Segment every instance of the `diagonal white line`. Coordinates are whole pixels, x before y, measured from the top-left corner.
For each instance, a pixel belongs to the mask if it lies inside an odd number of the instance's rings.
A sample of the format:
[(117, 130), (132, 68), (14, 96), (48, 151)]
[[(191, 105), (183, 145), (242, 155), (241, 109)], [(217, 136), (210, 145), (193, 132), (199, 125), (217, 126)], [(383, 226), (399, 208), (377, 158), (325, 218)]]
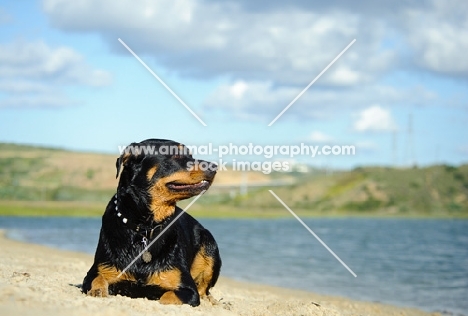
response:
[(347, 50), (355, 43), (356, 39), (353, 39), (340, 54), (333, 59), (328, 65), (327, 67), (320, 72), (318, 76), (317, 76), (300, 92), (298, 96), (297, 96), (279, 113), (274, 120), (269, 123), (268, 126), (272, 126), (295, 102), (309, 89), (311, 85), (312, 85), (330, 68)]
[(306, 228), (323, 246), (341, 263), (354, 277), (357, 277), (357, 275), (339, 258), (325, 243), (296, 215), (272, 190), (268, 190), (288, 211)]
[(121, 271), (117, 277), (118, 278), (120, 278), (124, 272), (125, 273), (143, 254), (143, 253), (147, 251), (164, 233), (182, 216), (197, 200), (206, 190), (203, 190), (200, 194), (195, 197), (194, 200), (189, 203), (176, 218), (172, 219), (174, 220), (168, 224), (166, 228), (161, 231), (154, 240), (153, 240), (139, 253), (137, 257), (133, 259), (133, 260), (125, 269)]
[(166, 84), (161, 78), (157, 75), (134, 53), (132, 49), (128, 47), (124, 41), (119, 38), (118, 39), (118, 40), (135, 58), (153, 75), (170, 93), (188, 110), (203, 126), (207, 126), (191, 108), (168, 86)]

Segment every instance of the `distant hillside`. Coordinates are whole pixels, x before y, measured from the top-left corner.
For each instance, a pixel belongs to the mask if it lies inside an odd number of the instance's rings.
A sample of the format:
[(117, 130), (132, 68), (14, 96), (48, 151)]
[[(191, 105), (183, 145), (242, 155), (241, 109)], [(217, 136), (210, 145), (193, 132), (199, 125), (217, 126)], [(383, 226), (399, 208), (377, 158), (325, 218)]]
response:
[[(118, 154), (114, 155), (66, 151), (58, 149), (0, 143), (0, 200), (47, 201), (107, 201), (114, 192), (117, 186), (115, 163)], [(237, 172), (228, 171), (218, 173), (216, 180), (216, 185), (224, 188), (235, 187), (247, 178), (250, 184), (262, 184), (269, 183), (277, 178), (258, 172), (247, 172), (245, 176)], [(288, 174), (283, 174), (281, 178), (290, 180)]]
[(55, 149), (9, 144), (0, 144), (0, 199), (5, 200), (54, 200), (58, 201), (71, 200), (98, 200), (107, 199), (115, 189), (116, 184), (115, 175), (115, 157), (109, 155), (73, 152)]
[[(351, 215), (450, 216), (468, 216), (468, 165), (457, 167), (443, 165), (424, 168), (414, 168), (400, 169), (377, 167), (365, 167), (345, 172), (326, 172), (317, 170), (307, 173), (279, 173), (267, 175), (260, 172), (219, 172), (211, 190), (192, 207), (192, 211), (203, 210), (210, 214), (224, 214), (243, 216), (279, 216), (287, 214), (283, 208), (267, 189), (271, 189), (294, 210), (304, 215)], [(115, 177), (115, 155), (73, 152), (55, 149), (7, 144), (0, 144), (0, 201), (81, 201), (105, 203), (114, 192), (117, 184)], [(81, 204), (77, 204), (76, 208), (78, 213)]]
[[(412, 168), (402, 169), (370, 167), (360, 168), (347, 172), (338, 172), (331, 175), (315, 173), (302, 177), (292, 186), (275, 188), (275, 193), (292, 208), (298, 211), (328, 215), (361, 214), (392, 215), (463, 216), (468, 216), (468, 164), (459, 167), (447, 166), (435, 166), (424, 168)], [(247, 195), (225, 200), (224, 202), (242, 208), (248, 208), (252, 209), (261, 208), (267, 209), (278, 207), (278, 203), (265, 188), (252, 191)]]

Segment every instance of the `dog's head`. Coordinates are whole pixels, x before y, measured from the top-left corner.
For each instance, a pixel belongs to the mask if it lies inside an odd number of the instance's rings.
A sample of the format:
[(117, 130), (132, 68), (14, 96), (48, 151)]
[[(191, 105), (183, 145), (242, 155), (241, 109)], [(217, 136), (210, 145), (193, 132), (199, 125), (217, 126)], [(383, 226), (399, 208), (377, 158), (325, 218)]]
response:
[(119, 192), (130, 194), (137, 204), (146, 204), (154, 214), (155, 220), (161, 220), (168, 216), (176, 202), (199, 194), (209, 188), (215, 177), (217, 165), (206, 161), (194, 159), (185, 145), (169, 140), (148, 139), (139, 143), (130, 143), (116, 162), (117, 178), (121, 170), (119, 185)]

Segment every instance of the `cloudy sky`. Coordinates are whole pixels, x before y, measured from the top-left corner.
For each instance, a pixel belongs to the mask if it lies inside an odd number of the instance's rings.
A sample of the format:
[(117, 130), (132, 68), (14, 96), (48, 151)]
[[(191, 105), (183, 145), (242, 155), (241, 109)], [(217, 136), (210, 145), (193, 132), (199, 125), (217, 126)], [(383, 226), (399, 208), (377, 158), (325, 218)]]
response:
[[(460, 164), (468, 161), (468, 1), (362, 1), (358, 3), (342, 0), (318, 1), (172, 0), (144, 1), (78, 0), (6, 1), (0, 3), (0, 141), (42, 145), (118, 154), (118, 146), (149, 138), (168, 138), (192, 145), (234, 143), (238, 144), (291, 145), (303, 142), (318, 145), (354, 145), (358, 149), (355, 157), (319, 157), (303, 160), (311, 164), (345, 168), (368, 164), (383, 165), (416, 163), (423, 165), (438, 163)], [(208, 125), (203, 125), (143, 67), (121, 43), (119, 37)], [(354, 44), (271, 126), (267, 125), (355, 38)]]

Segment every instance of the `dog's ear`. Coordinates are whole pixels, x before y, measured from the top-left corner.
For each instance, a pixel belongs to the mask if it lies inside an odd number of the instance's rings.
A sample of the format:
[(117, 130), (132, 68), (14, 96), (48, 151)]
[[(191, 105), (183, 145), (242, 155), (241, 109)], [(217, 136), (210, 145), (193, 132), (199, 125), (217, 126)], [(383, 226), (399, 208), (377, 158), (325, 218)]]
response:
[(116, 180), (118, 177), (120, 172), (121, 164), (121, 155), (118, 159), (117, 157), (116, 164), (116, 170), (117, 168), (116, 176)]
[(116, 164), (116, 170), (117, 168), (116, 178), (118, 178), (122, 165), (124, 165), (128, 159), (129, 159), (130, 155), (129, 153), (123, 153), (118, 159), (117, 157)]
[[(121, 156), (116, 160), (116, 170), (117, 168), (116, 178), (118, 178), (120, 173), (121, 168), (125, 165), (131, 156), (135, 154), (135, 152), (133, 152), (139, 148), (136, 147), (140, 144), (138, 143), (133, 142), (125, 148), (125, 150), (121, 152)], [(137, 150), (136, 155), (140, 154)]]

